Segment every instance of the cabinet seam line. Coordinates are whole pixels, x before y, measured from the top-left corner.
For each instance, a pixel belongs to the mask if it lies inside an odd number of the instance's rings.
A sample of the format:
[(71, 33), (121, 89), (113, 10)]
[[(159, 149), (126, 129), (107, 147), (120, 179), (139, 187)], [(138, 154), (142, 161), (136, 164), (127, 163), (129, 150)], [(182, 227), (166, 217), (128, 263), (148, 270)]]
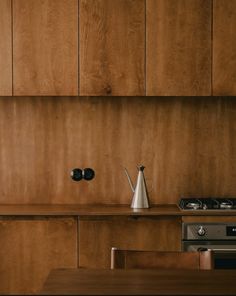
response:
[(145, 84), (144, 82), (145, 92), (144, 91), (146, 97), (147, 95), (147, 14), (146, 16), (147, 12), (147, 2), (148, 1), (144, 0), (145, 9), (144, 22), (145, 26), (144, 39), (144, 44), (145, 48), (144, 49), (145, 53), (145, 57), (144, 61), (145, 65), (144, 70), (144, 78)]
[(211, 96), (213, 96), (213, 24), (214, 26), (213, 21), (213, 12), (214, 6), (213, 1), (215, 0), (211, 0)]
[(78, 75), (77, 80), (78, 78), (78, 88), (77, 92), (79, 97), (80, 95), (80, 0), (78, 0), (78, 19), (77, 17), (78, 21), (78, 42), (77, 40), (78, 46), (78, 60), (77, 71)]
[(13, 84), (14, 86), (13, 79), (14, 79), (13, 70), (13, 0), (11, 0), (11, 53), (12, 59), (11, 63), (12, 63), (11, 65), (12, 73), (11, 72), (12, 80), (11, 86), (12, 90), (12, 96), (14, 96), (14, 91)]
[(80, 236), (79, 229), (79, 216), (77, 216), (77, 238), (76, 242), (77, 244), (76, 252), (77, 256), (77, 268), (79, 268), (80, 262), (79, 258), (80, 259), (79, 240), (79, 234)]

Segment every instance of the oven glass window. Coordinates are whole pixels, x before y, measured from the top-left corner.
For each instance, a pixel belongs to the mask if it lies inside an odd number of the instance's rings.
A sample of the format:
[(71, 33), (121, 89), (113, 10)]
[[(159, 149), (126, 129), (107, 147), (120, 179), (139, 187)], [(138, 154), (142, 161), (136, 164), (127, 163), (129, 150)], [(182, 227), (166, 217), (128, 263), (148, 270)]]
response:
[(217, 269), (236, 269), (236, 241), (183, 241), (182, 244), (182, 250), (185, 251), (198, 251), (199, 248), (205, 248), (212, 249), (214, 252), (214, 268)]
[(229, 236), (236, 236), (236, 226), (227, 226), (226, 229), (226, 235)]
[(217, 253), (217, 251), (214, 255), (214, 259), (215, 269), (236, 269), (236, 253)]

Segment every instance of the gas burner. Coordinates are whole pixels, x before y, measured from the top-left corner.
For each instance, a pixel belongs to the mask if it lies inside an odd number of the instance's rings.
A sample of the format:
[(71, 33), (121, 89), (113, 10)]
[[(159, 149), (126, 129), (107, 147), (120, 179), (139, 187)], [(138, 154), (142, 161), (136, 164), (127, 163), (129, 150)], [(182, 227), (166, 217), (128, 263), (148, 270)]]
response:
[(223, 202), (221, 203), (220, 204), (220, 208), (223, 209), (232, 209), (233, 207), (233, 205), (231, 203)]
[(182, 198), (180, 201), (179, 205), (181, 209), (190, 210), (236, 210), (236, 198), (216, 198), (210, 197), (208, 198)]
[(186, 204), (186, 208), (195, 210), (199, 209), (200, 205), (199, 203), (190, 202)]

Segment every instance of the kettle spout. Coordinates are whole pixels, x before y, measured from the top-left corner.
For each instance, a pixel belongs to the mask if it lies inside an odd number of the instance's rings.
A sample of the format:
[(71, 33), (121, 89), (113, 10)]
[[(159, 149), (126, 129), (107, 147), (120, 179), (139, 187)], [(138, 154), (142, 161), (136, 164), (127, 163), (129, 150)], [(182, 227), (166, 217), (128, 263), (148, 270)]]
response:
[(129, 174), (126, 168), (124, 168), (126, 175), (128, 179), (128, 181), (132, 191), (133, 191), (134, 194), (135, 190), (135, 189), (133, 185)]

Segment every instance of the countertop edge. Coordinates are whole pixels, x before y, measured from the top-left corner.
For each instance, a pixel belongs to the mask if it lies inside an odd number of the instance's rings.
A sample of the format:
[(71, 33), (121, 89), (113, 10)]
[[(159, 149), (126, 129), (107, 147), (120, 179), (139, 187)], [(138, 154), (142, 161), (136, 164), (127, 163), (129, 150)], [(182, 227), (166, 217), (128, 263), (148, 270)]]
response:
[(118, 216), (144, 217), (167, 216), (232, 216), (236, 216), (236, 211), (221, 210), (219, 211), (213, 210), (215, 211), (198, 210), (200, 211), (182, 210), (180, 209), (177, 204), (164, 204), (154, 205), (147, 209), (131, 209), (129, 205), (76, 205), (56, 204), (54, 205), (50, 204), (18, 205), (12, 204), (7, 205), (0, 205), (0, 216), (75, 216), (88, 217), (99, 216), (103, 217), (108, 216)]

